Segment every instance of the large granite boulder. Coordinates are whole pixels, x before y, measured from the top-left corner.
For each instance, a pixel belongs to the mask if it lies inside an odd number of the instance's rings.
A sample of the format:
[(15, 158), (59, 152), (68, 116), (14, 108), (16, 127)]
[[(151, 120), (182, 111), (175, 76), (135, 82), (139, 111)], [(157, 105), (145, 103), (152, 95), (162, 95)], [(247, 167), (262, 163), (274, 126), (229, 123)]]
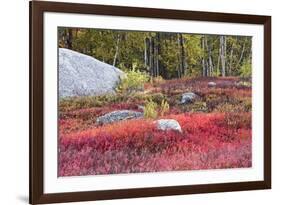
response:
[(134, 111), (128, 110), (120, 110), (118, 111), (114, 111), (106, 114), (97, 118), (96, 123), (102, 125), (102, 124), (106, 124), (120, 121), (125, 120), (127, 120), (139, 118), (143, 117), (143, 113), (141, 112)]
[(115, 92), (115, 89), (124, 73), (120, 70), (115, 67), (100, 61), (90, 56), (85, 55), (68, 49), (59, 48), (59, 97), (82, 96), (87, 96), (89, 95), (94, 96), (106, 94)]
[(160, 130), (166, 131), (167, 130), (173, 130), (175, 131), (182, 132), (182, 130), (180, 125), (177, 120), (171, 119), (161, 119), (156, 121), (157, 127)]

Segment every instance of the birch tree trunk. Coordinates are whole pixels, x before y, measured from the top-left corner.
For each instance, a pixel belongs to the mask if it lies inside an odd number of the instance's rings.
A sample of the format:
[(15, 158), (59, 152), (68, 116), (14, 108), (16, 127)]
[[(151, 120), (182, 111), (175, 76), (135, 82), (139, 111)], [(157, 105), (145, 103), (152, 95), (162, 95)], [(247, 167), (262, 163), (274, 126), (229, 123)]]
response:
[(207, 71), (207, 76), (212, 76), (213, 74), (213, 66), (212, 55), (210, 46), (208, 45), (208, 41), (207, 36), (204, 37), (205, 41), (205, 46), (208, 53), (208, 57), (207, 68), (206, 67)]
[(225, 57), (226, 52), (226, 48), (225, 43), (226, 43), (225, 38), (225, 36), (220, 36), (220, 51), (221, 67), (221, 73), (224, 78), (226, 75), (226, 57), (225, 59), (226, 55)]
[(152, 78), (155, 74), (154, 69), (154, 40), (152, 36), (150, 39), (150, 46), (148, 47), (150, 47), (149, 51), (150, 49), (149, 57), (150, 55), (149, 59), (150, 63), (149, 68), (150, 66), (150, 74)]
[(226, 36), (224, 36), (224, 52), (225, 66), (225, 76), (227, 76), (228, 75), (227, 66), (226, 67), (227, 63), (227, 47)]
[(116, 49), (113, 62), (113, 66), (117, 65), (116, 64), (116, 61), (118, 56), (119, 50), (120, 36), (120, 34), (117, 35)]
[(220, 72), (220, 60), (221, 48), (219, 48), (218, 56), (217, 63), (216, 71), (216, 75), (219, 76)]
[(144, 42), (144, 64), (146, 68), (148, 64), (147, 53), (147, 40), (145, 37)]
[(201, 44), (203, 53), (202, 60), (202, 76), (206, 76), (206, 72), (205, 57), (205, 42), (204, 44), (205, 35), (203, 35), (203, 37), (201, 39)]

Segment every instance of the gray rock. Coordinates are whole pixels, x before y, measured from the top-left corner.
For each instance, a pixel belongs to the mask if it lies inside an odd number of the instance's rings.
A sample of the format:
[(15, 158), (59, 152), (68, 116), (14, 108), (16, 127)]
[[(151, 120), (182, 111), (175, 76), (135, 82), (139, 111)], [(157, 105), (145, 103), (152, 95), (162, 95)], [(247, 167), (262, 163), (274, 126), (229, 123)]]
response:
[(136, 106), (139, 108), (137, 109), (144, 111), (145, 109), (145, 107), (141, 105)]
[(68, 49), (59, 48), (59, 97), (82, 96), (86, 96), (90, 95), (94, 96), (107, 94), (116, 92), (114, 91), (119, 82), (121, 77), (125, 75), (124, 72), (110, 65), (100, 61), (90, 56), (85, 55)]
[(101, 125), (102, 124), (106, 124), (120, 121), (125, 120), (140, 118), (144, 117), (143, 116), (143, 113), (141, 112), (126, 110), (121, 110), (117, 111), (114, 111), (106, 114), (97, 118), (96, 123)]
[(209, 82), (208, 85), (208, 87), (215, 87), (216, 85), (216, 83), (214, 82)]
[(169, 130), (174, 130), (179, 132), (183, 132), (182, 131), (180, 124), (176, 120), (172, 119), (161, 119), (156, 121), (157, 127), (160, 130), (164, 130), (162, 131)]
[(191, 92), (186, 93), (182, 94), (182, 95), (181, 99), (180, 104), (185, 104), (192, 103), (198, 96), (195, 94)]

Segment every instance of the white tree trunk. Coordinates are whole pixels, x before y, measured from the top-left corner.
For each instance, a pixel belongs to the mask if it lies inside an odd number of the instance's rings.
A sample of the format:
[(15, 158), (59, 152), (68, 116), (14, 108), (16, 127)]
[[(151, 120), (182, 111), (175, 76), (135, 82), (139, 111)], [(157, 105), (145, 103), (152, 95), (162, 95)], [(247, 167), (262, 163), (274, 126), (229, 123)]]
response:
[(118, 56), (119, 48), (120, 38), (120, 34), (118, 34), (117, 39), (116, 45), (116, 49), (113, 62), (113, 66), (115, 66), (116, 65), (116, 61)]
[(203, 50), (202, 65), (202, 75), (205, 76), (206, 76), (206, 72), (205, 59), (205, 55), (204, 57), (205, 51), (205, 43), (204, 42), (205, 36), (203, 36), (201, 40), (202, 50)]
[(144, 40), (144, 62), (146, 68), (148, 64), (147, 51), (147, 46), (146, 37)]
[(226, 57), (225, 59), (226, 55), (225, 57), (226, 52), (226, 48), (225, 43), (226, 45), (225, 36), (220, 36), (220, 49), (221, 53), (220, 51), (221, 67), (221, 73), (224, 78), (226, 75)]
[(205, 46), (208, 53), (208, 61), (207, 65), (208, 63), (207, 70), (207, 76), (212, 76), (213, 74), (213, 65), (211, 51), (209, 44), (208, 46), (208, 41), (206, 35), (205, 37)]

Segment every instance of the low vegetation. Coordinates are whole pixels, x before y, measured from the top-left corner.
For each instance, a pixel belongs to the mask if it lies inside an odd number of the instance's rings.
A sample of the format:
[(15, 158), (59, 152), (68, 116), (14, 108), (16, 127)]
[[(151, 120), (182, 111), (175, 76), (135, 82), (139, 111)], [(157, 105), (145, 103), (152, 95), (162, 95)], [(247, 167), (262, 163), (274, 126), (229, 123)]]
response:
[[(148, 82), (144, 84), (144, 91), (140, 91), (127, 95), (120, 94), (95, 97), (81, 97), (67, 98), (60, 101), (59, 136), (59, 176), (129, 173), (138, 172), (151, 172), (175, 170), (186, 170), (251, 167), (252, 163), (251, 148), (252, 139), (251, 118), (251, 91), (250, 82), (232, 77), (226, 78), (189, 78), (174, 80), (162, 80), (156, 83)], [(117, 122), (112, 124), (100, 125), (96, 124), (96, 118), (112, 111), (124, 109), (144, 112), (144, 118)], [(181, 126), (182, 132), (158, 130), (154, 121), (161, 118), (177, 120)], [(181, 93), (188, 92), (195, 92), (199, 97), (193, 103), (180, 105)], [(207, 87), (210, 81), (216, 82), (216, 87)]]
[(126, 94), (130, 94), (137, 91), (142, 91), (144, 88), (144, 83), (145, 83), (149, 80), (149, 76), (145, 73), (134, 69), (133, 70), (127, 71), (125, 75), (123, 76), (119, 85), (117, 88), (117, 92), (123, 93)]

